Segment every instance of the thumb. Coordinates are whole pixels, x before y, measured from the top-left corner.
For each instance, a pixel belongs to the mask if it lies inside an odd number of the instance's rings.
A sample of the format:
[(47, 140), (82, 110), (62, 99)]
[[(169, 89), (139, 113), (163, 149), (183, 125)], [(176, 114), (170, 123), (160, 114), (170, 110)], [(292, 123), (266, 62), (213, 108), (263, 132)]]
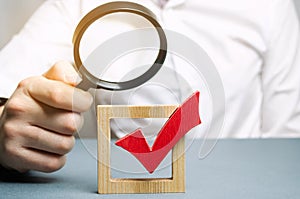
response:
[(63, 61), (56, 62), (47, 72), (42, 75), (48, 79), (54, 80), (61, 81), (67, 84), (74, 86), (78, 84), (80, 80), (80, 78), (78, 74), (74, 68), (69, 62)]

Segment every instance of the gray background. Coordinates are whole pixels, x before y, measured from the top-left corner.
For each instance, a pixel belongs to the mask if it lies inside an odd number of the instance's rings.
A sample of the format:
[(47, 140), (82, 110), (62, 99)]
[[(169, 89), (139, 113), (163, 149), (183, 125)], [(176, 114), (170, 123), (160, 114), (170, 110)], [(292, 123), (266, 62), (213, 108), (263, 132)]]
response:
[[(300, 193), (300, 158), (299, 154), (300, 148), (300, 139), (225, 139), (219, 140), (213, 151), (205, 159), (199, 159), (197, 155), (199, 151), (201, 140), (195, 140), (191, 146), (186, 152), (186, 193), (160, 194), (114, 194), (100, 195), (96, 194), (97, 186), (97, 161), (87, 151), (78, 139), (75, 146), (68, 156), (68, 160), (64, 168), (56, 172), (49, 174), (34, 172), (28, 173), (31, 175), (20, 176), (0, 175), (0, 197), (7, 199), (13, 198), (32, 199), (38, 199), (43, 198), (52, 199), (63, 198), (67, 199), (71, 198), (88, 199), (166, 199), (228, 199), (299, 199)], [(126, 160), (119, 152), (115, 159), (130, 167), (134, 167), (133, 161)], [(97, 150), (97, 145), (96, 140), (85, 140), (86, 145), (93, 151)], [(110, 149), (117, 152), (117, 147)]]
[[(0, 11), (1, 15), (0, 20), (0, 25), (1, 29), (0, 34), (0, 49), (10, 40), (12, 36), (18, 32), (31, 15), (38, 7), (41, 3), (45, 1), (46, 0), (0, 0)], [(300, 12), (300, 0), (294, 0), (294, 1), (299, 14)]]

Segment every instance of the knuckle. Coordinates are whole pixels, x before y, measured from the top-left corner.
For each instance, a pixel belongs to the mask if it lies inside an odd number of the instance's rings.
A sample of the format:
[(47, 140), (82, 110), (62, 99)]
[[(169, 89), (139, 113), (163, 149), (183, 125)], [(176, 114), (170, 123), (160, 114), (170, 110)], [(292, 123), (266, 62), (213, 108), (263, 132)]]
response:
[(34, 77), (30, 77), (25, 79), (21, 81), (20, 81), (17, 87), (18, 88), (25, 88), (30, 86), (28, 85), (30, 85), (33, 78)]
[(19, 137), (19, 132), (18, 128), (14, 123), (10, 121), (6, 121), (3, 125), (3, 131), (4, 139), (8, 140), (12, 140)]
[(53, 172), (58, 170), (64, 166), (66, 161), (66, 157), (64, 156), (57, 156), (49, 158), (48, 162), (44, 165), (44, 169), (42, 169), (46, 172)]
[(76, 122), (77, 127), (77, 131), (81, 131), (80, 130), (82, 127), (84, 123), (84, 119), (82, 115), (80, 114), (78, 114), (77, 123)]
[(4, 143), (2, 149), (2, 158), (3, 158), (5, 163), (4, 165), (8, 167), (16, 170), (21, 173), (26, 172), (27, 170), (23, 164), (17, 164), (21, 161), (23, 161), (23, 158), (21, 153), (20, 152), (20, 148), (16, 147), (16, 144), (10, 141), (8, 141)]
[(5, 141), (3, 145), (3, 154), (5, 155), (9, 155), (9, 156), (13, 154), (14, 152), (12, 147), (11, 146), (11, 145), (9, 141)]
[(18, 158), (19, 156), (19, 154), (17, 149), (14, 143), (10, 141), (6, 141), (3, 145), (3, 155), (4, 153), (7, 157), (11, 157)]
[(54, 66), (52, 67), (55, 71), (59, 71), (63, 69), (61, 68), (63, 68), (67, 65), (68, 65), (70, 64), (66, 61), (61, 60), (57, 62), (53, 65)]
[(18, 114), (27, 112), (26, 107), (23, 102), (22, 99), (15, 97), (13, 98), (11, 98), (8, 102), (5, 107), (6, 109), (6, 113), (7, 111), (8, 116), (13, 115), (18, 115)]
[(65, 154), (69, 152), (73, 147), (75, 143), (75, 139), (74, 136), (71, 136), (60, 140), (59, 145), (58, 147), (61, 153), (61, 154)]
[(78, 131), (82, 122), (82, 116), (80, 114), (74, 113), (70, 113), (66, 115), (64, 122), (64, 127), (65, 131), (72, 134)]
[(76, 132), (77, 130), (77, 128), (73, 121), (67, 121), (65, 124), (64, 129), (64, 133), (72, 134)]
[(30, 93), (32, 89), (33, 86), (35, 86), (36, 82), (39, 82), (41, 77), (42, 76), (34, 76), (21, 80), (23, 81), (20, 81), (17, 87), (18, 89), (22, 89), (24, 93), (25, 92), (28, 96), (28, 92)]
[(49, 100), (56, 104), (59, 104), (65, 101), (64, 98), (64, 93), (63, 89), (59, 88), (61, 87), (56, 87), (56, 88), (50, 91), (49, 92)]

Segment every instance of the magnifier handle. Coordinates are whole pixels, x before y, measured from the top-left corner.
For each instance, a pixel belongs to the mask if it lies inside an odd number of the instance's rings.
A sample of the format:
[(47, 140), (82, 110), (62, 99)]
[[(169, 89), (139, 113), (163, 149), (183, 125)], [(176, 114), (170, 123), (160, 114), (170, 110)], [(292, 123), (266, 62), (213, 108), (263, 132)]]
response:
[(86, 91), (90, 88), (96, 87), (95, 86), (91, 84), (88, 80), (84, 79), (76, 86), (76, 87), (81, 89), (85, 91)]

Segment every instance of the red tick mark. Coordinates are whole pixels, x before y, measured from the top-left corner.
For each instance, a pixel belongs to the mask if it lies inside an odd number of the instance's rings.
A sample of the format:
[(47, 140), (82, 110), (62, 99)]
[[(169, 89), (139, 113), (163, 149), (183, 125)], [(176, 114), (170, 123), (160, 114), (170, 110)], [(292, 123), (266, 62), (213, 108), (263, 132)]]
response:
[(198, 90), (190, 97), (180, 106), (175, 110), (158, 134), (156, 139), (152, 147), (149, 146), (147, 142), (140, 129), (139, 129), (116, 141), (116, 145), (121, 147), (129, 152), (133, 155), (142, 163), (149, 173), (153, 173), (153, 172), (158, 166), (167, 154), (186, 133), (194, 127), (201, 123), (199, 112), (199, 96), (200, 94)]

